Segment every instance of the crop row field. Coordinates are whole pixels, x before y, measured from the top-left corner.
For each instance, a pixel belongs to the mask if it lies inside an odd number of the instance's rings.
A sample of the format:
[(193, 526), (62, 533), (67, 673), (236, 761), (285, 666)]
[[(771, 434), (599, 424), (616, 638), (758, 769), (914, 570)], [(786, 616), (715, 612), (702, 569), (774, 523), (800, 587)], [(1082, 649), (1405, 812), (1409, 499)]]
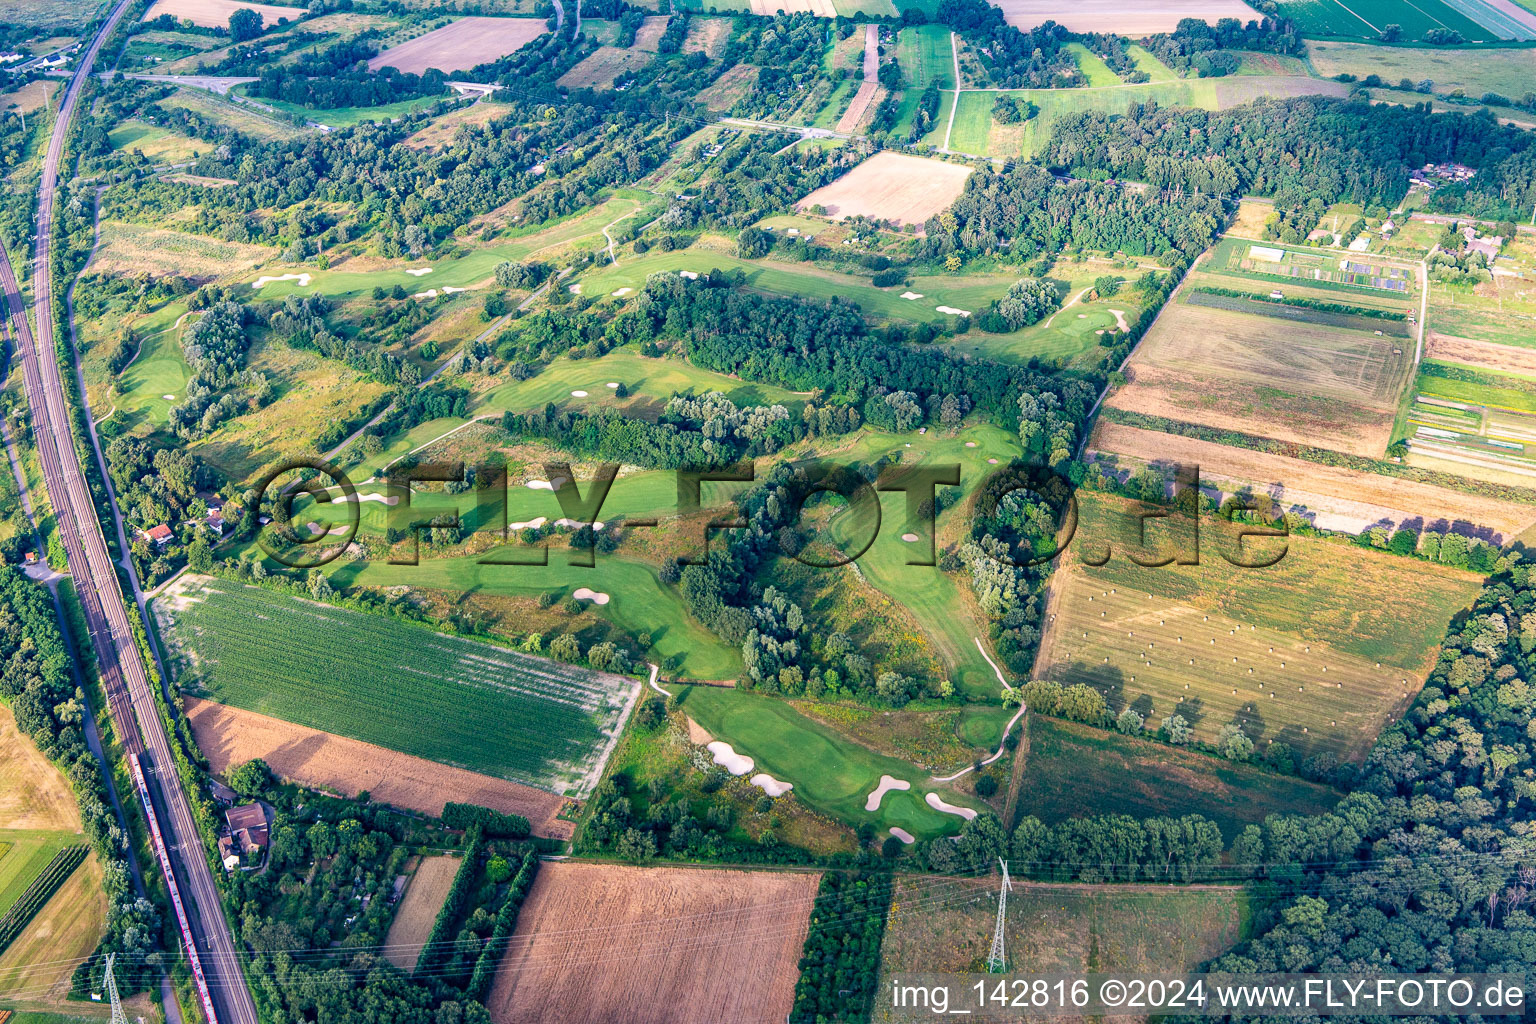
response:
[[(1471, 477), (1530, 486), (1536, 485), (1536, 393), (1529, 389), (1529, 382), (1507, 377), (1510, 386), (1499, 386), (1496, 374), (1479, 375), (1480, 380), (1458, 380), (1426, 371), (1417, 377), (1413, 402), (1407, 413), (1410, 464), (1436, 466), (1454, 464), (1454, 471)], [(1430, 362), (1424, 369), (1435, 370), (1440, 364)]]
[(176, 685), (197, 695), (304, 726), (445, 764), (564, 794), (583, 796), (593, 787), (640, 684), (635, 681), (443, 634), (401, 620), (294, 598), (257, 588), (204, 577), (184, 576), (154, 602), (155, 613), (177, 662)]
[(1235, 239), (1226, 239), (1214, 248), (1210, 262), (1217, 271), (1277, 282), (1327, 287), (1349, 291), (1358, 290), (1395, 293), (1409, 299), (1417, 294), (1415, 276), (1411, 268), (1364, 254), (1331, 252), (1289, 247), (1273, 243), (1256, 243)]
[[(1103, 694), (1113, 709), (1134, 708), (1154, 727), (1175, 712), (1189, 721), (1197, 738), (1210, 742), (1228, 723), (1237, 723), (1258, 747), (1281, 741), (1306, 755), (1328, 751), (1345, 760), (1362, 757), (1382, 727), (1408, 705), (1428, 673), (1447, 623), (1474, 597), (1480, 581), (1465, 571), (1325, 540), (1301, 537), (1240, 542), (1222, 521), (1209, 516), (1200, 522), (1199, 565), (1141, 566), (1129, 557), (1136, 553), (1145, 561), (1172, 552), (1173, 538), (1150, 525), (1145, 547), (1136, 536), (1138, 504), (1107, 495), (1082, 494), (1075, 555), (1069, 554), (1053, 579), (1047, 629), (1035, 675), (1068, 683), (1086, 683)], [(1257, 560), (1274, 555), (1282, 543), (1285, 553), (1272, 567), (1252, 569), (1235, 567), (1222, 555)], [(1112, 557), (1102, 566), (1082, 564), (1086, 555), (1098, 560), (1108, 545)]]
[(1400, 25), (1405, 39), (1419, 39), (1432, 30), (1451, 30), (1470, 41), (1530, 38), (1523, 19), (1511, 18), (1481, 0), (1417, 0), (1407, 3), (1396, 0), (1279, 0), (1280, 15), (1295, 21), (1302, 35), (1315, 35), (1377, 38), (1388, 24)]
[[(1114, 408), (1376, 457), (1390, 444), (1393, 418), (1413, 361), (1412, 346), (1405, 338), (1387, 336), (1391, 320), (1372, 331), (1336, 327), (1325, 321), (1346, 319), (1302, 306), (1260, 302), (1235, 303), (1187, 287), (1178, 300), (1166, 306), (1127, 367), (1128, 384), (1114, 393), (1109, 404)], [(1219, 308), (1206, 302), (1239, 305), (1241, 309)], [(1365, 318), (1347, 318), (1353, 327)]]

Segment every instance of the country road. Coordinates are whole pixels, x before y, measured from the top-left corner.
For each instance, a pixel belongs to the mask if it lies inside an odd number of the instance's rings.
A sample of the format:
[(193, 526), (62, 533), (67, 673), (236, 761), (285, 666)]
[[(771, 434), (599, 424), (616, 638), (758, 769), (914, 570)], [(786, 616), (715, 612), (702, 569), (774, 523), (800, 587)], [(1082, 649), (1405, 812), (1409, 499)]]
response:
[(201, 966), (211, 1003), (203, 1012), (227, 1024), (259, 1024), (255, 1009), (190, 805), (176, 772), (169, 741), (100, 522), (97, 505), (84, 476), (71, 433), (70, 411), (56, 354), (50, 257), (59, 169), (71, 121), (100, 50), (133, 1), (119, 0), (99, 29), (68, 82), (46, 150), (38, 194), (33, 272), (35, 336), (29, 323), (21, 289), (7, 255), (0, 249), (0, 277), (22, 364), (34, 435), (48, 493), (94, 648), (110, 710), (126, 754), (139, 756), (145, 768), (147, 785), (171, 855), (179, 862), (168, 880), (189, 960)]

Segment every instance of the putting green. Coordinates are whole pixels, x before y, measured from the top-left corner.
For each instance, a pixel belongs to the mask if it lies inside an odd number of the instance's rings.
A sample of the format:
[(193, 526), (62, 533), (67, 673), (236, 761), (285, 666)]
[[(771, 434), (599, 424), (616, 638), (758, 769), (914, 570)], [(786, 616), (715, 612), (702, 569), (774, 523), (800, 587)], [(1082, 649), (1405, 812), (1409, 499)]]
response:
[(138, 354), (117, 378), (115, 404), (119, 410), (137, 419), (143, 419), (158, 427), (167, 424), (169, 409), (185, 400), (185, 388), (192, 374), (181, 351), (180, 330), (173, 325), (185, 311), (184, 304), (176, 303), (157, 311), (155, 316), (135, 325), (135, 332), (140, 337)]
[[(931, 808), (923, 801), (927, 793), (935, 792), (950, 804), (983, 808), (975, 799), (929, 782), (929, 773), (900, 759), (879, 755), (799, 713), (782, 700), (728, 688), (695, 686), (680, 689), (683, 710), (716, 738), (730, 743), (736, 752), (754, 758), (757, 770), (793, 784), (796, 797), (812, 808), (854, 825), (872, 820), (880, 828), (901, 827), (919, 839), (957, 833), (964, 819)], [(884, 773), (912, 783), (911, 790), (886, 792), (877, 812), (865, 811), (865, 802)]]

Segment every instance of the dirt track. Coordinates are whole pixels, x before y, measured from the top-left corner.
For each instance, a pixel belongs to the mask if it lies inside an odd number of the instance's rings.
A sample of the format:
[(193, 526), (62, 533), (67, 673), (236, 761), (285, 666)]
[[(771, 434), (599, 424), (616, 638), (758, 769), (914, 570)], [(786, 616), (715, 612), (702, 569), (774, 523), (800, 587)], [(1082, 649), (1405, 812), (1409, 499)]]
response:
[(565, 798), (523, 785), (416, 758), (370, 744), (309, 729), (263, 715), (199, 699), (187, 697), (187, 715), (198, 743), (216, 773), (254, 758), (262, 758), (280, 777), (350, 795), (365, 791), (380, 802), (434, 816), (440, 815), (447, 801), (472, 803), (529, 818), (536, 835), (569, 838), (574, 827), (556, 818)]
[(798, 964), (819, 879), (819, 874), (635, 867), (570, 862), (542, 864), (486, 1004), (496, 1024), (609, 1024), (618, 1020), (630, 1024), (752, 1024), (784, 1021), (792, 1007)]

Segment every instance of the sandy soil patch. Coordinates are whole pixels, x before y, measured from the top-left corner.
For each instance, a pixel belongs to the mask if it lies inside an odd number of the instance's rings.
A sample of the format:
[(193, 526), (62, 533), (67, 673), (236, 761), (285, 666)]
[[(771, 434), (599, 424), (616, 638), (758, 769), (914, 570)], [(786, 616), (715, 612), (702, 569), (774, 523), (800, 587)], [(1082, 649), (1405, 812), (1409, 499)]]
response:
[(687, 718), (688, 736), (691, 743), (703, 746), (711, 742), (713, 738), (711, 734), (691, 718)]
[(810, 194), (796, 206), (802, 211), (821, 206), (831, 218), (839, 220), (858, 215), (905, 224), (921, 225), (930, 217), (949, 207), (960, 194), (973, 169), (967, 166), (884, 151), (866, 160), (838, 179)]
[(1078, 33), (1100, 32), (1135, 37), (1173, 31), (1182, 18), (1199, 18), (1213, 24), (1222, 17), (1233, 17), (1245, 23), (1263, 16), (1240, 0), (1160, 0), (1156, 3), (1147, 3), (1142, 0), (1081, 0), (1067, 6), (1053, 0), (997, 0), (996, 4), (1003, 12), (1008, 22), (1022, 29), (1032, 28), (1050, 20)]
[(536, 18), (510, 18), (473, 16), (459, 19), (447, 25), (384, 51), (369, 61), (370, 70), (389, 65), (401, 71), (420, 74), (432, 67), (446, 72), (465, 71), (515, 52), (547, 31), (544, 20)]
[(1536, 350), (1502, 345), (1432, 332), (1430, 332), (1426, 347), (1426, 357), (1500, 372), (1536, 376)]
[(915, 841), (915, 837), (911, 834), (902, 828), (893, 826), (890, 830), (891, 834), (905, 844), (912, 845)]
[(385, 959), (405, 971), (414, 970), (422, 948), (429, 937), (461, 862), (459, 856), (443, 855), (424, 859), (410, 880), (386, 939)]
[(649, 868), (554, 861), (541, 866), (486, 1003), (495, 1024), (559, 1021), (563, 1024), (681, 1024), (785, 1020), (792, 1008), (799, 961), (819, 878), (817, 874), (674, 868)]
[(178, 20), (189, 19), (196, 25), (204, 27), (227, 27), (231, 15), (237, 10), (243, 8), (253, 10), (260, 14), (265, 27), (275, 26), (282, 18), (294, 23), (308, 13), (305, 8), (226, 0), (157, 0), (145, 14), (144, 21), (152, 20), (164, 14), (170, 14)]
[(187, 715), (198, 743), (216, 773), (254, 758), (263, 758), (280, 777), (353, 796), (366, 790), (377, 801), (439, 817), (446, 802), (468, 802), (527, 817), (538, 835), (570, 838), (574, 828), (556, 817), (565, 801), (562, 797), (519, 784), (405, 755), (378, 746), (301, 727), (259, 714), (187, 696)]
[(897, 790), (903, 791), (910, 790), (911, 785), (908, 781), (897, 779), (887, 774), (883, 774), (880, 779), (879, 784), (868, 796), (866, 803), (866, 811), (873, 812), (878, 811), (882, 800), (886, 792)]
[(611, 599), (610, 595), (606, 593), (593, 591), (585, 586), (577, 589), (573, 592), (573, 596), (576, 600), (583, 601), (590, 601), (594, 604), (600, 606), (608, 604)]
[(772, 797), (778, 797), (793, 790), (793, 783), (780, 781), (765, 773), (758, 773), (749, 780), (751, 785), (759, 787), (768, 795)]
[(1274, 497), (1283, 507), (1290, 505), (1292, 494), (1304, 494), (1319, 508), (1345, 514), (1358, 513), (1363, 505), (1393, 510), (1401, 520), (1422, 518), (1428, 528), (1444, 529), (1446, 524), (1470, 524), (1488, 528), (1507, 539), (1536, 524), (1536, 507), (1482, 497), (1428, 484), (1243, 449), (1101, 421), (1090, 443), (1094, 450), (1115, 453), (1146, 461), (1171, 461), (1201, 466), (1202, 479), (1243, 481)]

